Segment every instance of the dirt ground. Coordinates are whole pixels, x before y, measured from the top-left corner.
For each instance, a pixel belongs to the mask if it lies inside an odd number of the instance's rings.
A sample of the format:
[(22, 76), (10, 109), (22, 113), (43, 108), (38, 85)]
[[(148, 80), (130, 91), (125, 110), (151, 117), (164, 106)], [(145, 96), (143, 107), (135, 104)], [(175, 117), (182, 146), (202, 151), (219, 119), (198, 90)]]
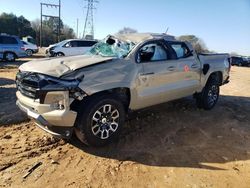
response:
[[(221, 88), (221, 96), (217, 105), (211, 112), (197, 109), (194, 101), (191, 97), (153, 107), (139, 112), (127, 122), (123, 132), (118, 142), (102, 148), (94, 148), (83, 145), (75, 139), (69, 142), (53, 138), (48, 134), (36, 127), (33, 121), (29, 121), (15, 106), (15, 89), (14, 80), (17, 66), (22, 62), (12, 65), (0, 63), (0, 178), (0, 187), (95, 187), (193, 187), (220, 187), (250, 187), (250, 68), (233, 67), (231, 73), (231, 82)], [(25, 173), (36, 164), (41, 165), (28, 176), (24, 178)]]

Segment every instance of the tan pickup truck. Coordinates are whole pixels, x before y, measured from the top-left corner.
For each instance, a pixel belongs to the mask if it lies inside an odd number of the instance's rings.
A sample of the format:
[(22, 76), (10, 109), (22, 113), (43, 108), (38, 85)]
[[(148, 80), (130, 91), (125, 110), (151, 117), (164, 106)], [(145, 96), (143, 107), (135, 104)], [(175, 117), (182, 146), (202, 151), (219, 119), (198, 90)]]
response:
[(229, 56), (226, 54), (196, 54), (189, 43), (178, 41), (172, 36), (161, 34), (141, 34), (116, 35), (110, 35), (98, 43), (86, 54), (78, 56), (55, 58), (49, 58), (31, 61), (20, 66), (19, 71), (16, 77), (17, 89), (17, 105), (31, 117), (36, 120), (38, 126), (44, 130), (54, 135), (66, 138), (70, 138), (74, 131), (79, 139), (91, 145), (97, 146), (101, 146), (111, 142), (118, 137), (123, 127), (126, 115), (129, 111), (133, 111), (180, 98), (193, 95), (197, 102), (198, 107), (208, 110), (212, 109), (215, 105), (219, 97), (219, 87), (229, 81), (229, 73), (230, 69)]

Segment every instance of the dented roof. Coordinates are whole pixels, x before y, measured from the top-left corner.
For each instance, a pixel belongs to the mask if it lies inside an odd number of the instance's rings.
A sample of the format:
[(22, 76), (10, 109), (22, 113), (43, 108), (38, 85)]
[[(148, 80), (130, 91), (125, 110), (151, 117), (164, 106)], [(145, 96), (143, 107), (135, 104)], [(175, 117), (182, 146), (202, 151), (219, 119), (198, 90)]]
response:
[(119, 39), (126, 41), (130, 41), (135, 43), (139, 43), (146, 40), (153, 39), (162, 39), (170, 41), (174, 41), (176, 40), (175, 37), (164, 33), (163, 34), (151, 33), (133, 33), (131, 34), (116, 34), (115, 37), (117, 37)]

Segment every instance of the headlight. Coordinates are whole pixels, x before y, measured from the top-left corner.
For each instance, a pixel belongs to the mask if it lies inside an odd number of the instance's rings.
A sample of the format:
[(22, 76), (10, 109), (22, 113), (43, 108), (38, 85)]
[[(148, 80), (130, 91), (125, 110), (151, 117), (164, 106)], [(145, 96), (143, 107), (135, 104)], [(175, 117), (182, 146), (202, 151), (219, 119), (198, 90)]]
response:
[[(78, 87), (79, 83), (79, 81), (77, 80), (63, 80), (56, 78), (48, 76), (43, 75), (39, 75), (41, 82), (40, 86), (36, 93), (36, 98), (39, 98), (41, 104), (47, 103), (48, 104), (55, 103), (59, 105), (60, 107), (60, 101), (64, 99), (65, 96), (62, 96), (63, 91), (68, 91), (70, 96), (67, 97), (71, 97), (73, 94), (74, 93), (81, 91)], [(53, 100), (49, 98), (49, 97), (51, 93), (55, 93), (58, 92), (58, 95), (53, 95), (53, 98), (56, 100), (54, 101), (50, 101)]]

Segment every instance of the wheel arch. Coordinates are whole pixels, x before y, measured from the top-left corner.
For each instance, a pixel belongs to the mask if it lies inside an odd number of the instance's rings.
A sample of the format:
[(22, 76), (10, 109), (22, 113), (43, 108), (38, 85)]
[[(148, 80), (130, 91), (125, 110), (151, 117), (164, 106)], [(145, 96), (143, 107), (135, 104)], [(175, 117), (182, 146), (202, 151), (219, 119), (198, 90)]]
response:
[(215, 79), (218, 83), (220, 85), (222, 85), (223, 79), (223, 73), (220, 71), (216, 71), (211, 73), (210, 74), (206, 82), (207, 84), (211, 79)]
[(89, 99), (94, 98), (105, 95), (115, 94), (115, 96), (119, 98), (123, 104), (126, 112), (129, 110), (129, 107), (131, 99), (131, 93), (129, 88), (127, 87), (116, 87), (118, 88), (113, 88), (101, 91), (99, 91), (90, 95), (88, 95), (85, 97), (84, 97), (82, 101), (77, 100), (75, 99), (71, 105), (71, 108), (74, 110), (78, 111), (80, 107), (86, 103)]
[(11, 51), (4, 51), (3, 56), (4, 58), (6, 54), (6, 53), (10, 53), (14, 54), (15, 58), (18, 58), (17, 54), (15, 52)]
[(62, 54), (64, 57), (65, 55), (66, 54), (61, 51), (57, 52), (54, 53), (56, 54)]

